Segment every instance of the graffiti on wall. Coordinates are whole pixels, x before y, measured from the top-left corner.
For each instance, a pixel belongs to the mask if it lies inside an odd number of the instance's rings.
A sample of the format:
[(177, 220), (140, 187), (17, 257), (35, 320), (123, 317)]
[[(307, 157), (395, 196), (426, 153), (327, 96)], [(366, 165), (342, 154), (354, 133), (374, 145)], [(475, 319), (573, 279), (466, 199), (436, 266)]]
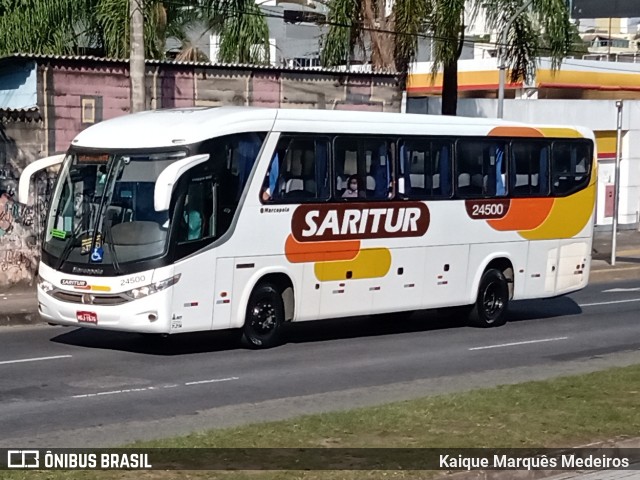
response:
[(24, 205), (19, 203), (15, 196), (15, 180), (0, 179), (0, 235), (0, 288), (17, 283), (32, 284), (38, 266), (40, 251), (39, 234), (43, 229), (46, 218), (46, 203), (48, 195), (50, 180), (36, 181), (36, 200), (33, 205)]
[(27, 227), (32, 227), (34, 224), (34, 215), (35, 207), (22, 205), (15, 201), (8, 193), (3, 193), (0, 197), (0, 237), (11, 232), (15, 224)]

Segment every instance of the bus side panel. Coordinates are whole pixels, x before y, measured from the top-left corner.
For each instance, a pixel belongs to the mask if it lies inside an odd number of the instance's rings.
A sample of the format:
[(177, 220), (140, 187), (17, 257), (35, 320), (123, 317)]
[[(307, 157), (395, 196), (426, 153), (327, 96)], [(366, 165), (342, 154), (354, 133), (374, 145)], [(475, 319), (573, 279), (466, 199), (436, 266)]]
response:
[(424, 297), (423, 289), (425, 278), (424, 266), (426, 253), (423, 247), (397, 248), (391, 250), (392, 262), (391, 268), (386, 276), (378, 279), (378, 285), (372, 286), (373, 302), (373, 311), (377, 313), (412, 310), (421, 308)]
[(587, 267), (590, 243), (587, 239), (569, 239), (560, 242), (558, 269), (556, 284), (556, 294), (566, 293), (584, 287), (588, 279), (588, 272)]
[(181, 274), (181, 279), (174, 287), (173, 300), (175, 320), (181, 320), (181, 322), (171, 323), (178, 328), (172, 329), (172, 333), (178, 333), (210, 330), (212, 321), (214, 291), (215, 261), (210, 252), (183, 259), (175, 265), (175, 274)]
[(517, 242), (489, 243), (471, 245), (469, 261), (469, 282), (466, 290), (470, 295), (468, 303), (473, 303), (477, 299), (477, 295), (481, 278), (491, 261), (498, 259), (506, 259), (510, 261), (514, 271), (514, 299), (520, 298), (524, 290), (525, 286), (522, 280), (522, 275), (517, 273), (520, 270), (525, 268), (528, 250), (528, 242), (524, 241)]
[(529, 251), (525, 273), (526, 278), (525, 283), (526, 298), (542, 298), (554, 295), (558, 260), (558, 240), (534, 240), (529, 242)]
[(469, 245), (446, 245), (425, 248), (425, 279), (422, 290), (422, 308), (432, 308), (469, 304), (466, 286), (469, 254)]
[[(315, 274), (314, 268), (315, 264), (312, 262), (302, 264), (303, 271), (302, 276), (302, 281), (299, 288), (294, 291), (295, 298), (294, 299), (295, 306), (294, 321), (300, 321), (317, 320), (319, 317), (321, 297), (321, 290), (320, 283)], [(315, 288), (317, 284), (319, 288)], [(295, 279), (291, 279), (293, 280), (295, 284)]]
[(265, 277), (271, 274), (285, 274), (293, 284), (295, 308), (299, 305), (298, 295), (300, 290), (300, 282), (303, 272), (303, 264), (288, 264), (285, 257), (281, 255), (269, 256), (233, 257), (233, 279), (231, 321), (229, 327), (238, 328), (244, 325), (248, 303), (252, 292), (257, 285), (264, 281), (269, 282)]
[(213, 316), (211, 326), (212, 330), (231, 328), (231, 321), (232, 307), (236, 294), (239, 299), (242, 293), (233, 291), (234, 263), (234, 258), (218, 258), (216, 263), (215, 282), (215, 291), (210, 292), (214, 299)]
[[(372, 313), (372, 292), (371, 288), (374, 284), (373, 280), (376, 280), (375, 285), (379, 285), (381, 279), (359, 278), (353, 279), (347, 279), (347, 272), (345, 271), (344, 279), (338, 280), (329, 280), (321, 283), (321, 287), (320, 314), (321, 318), (334, 318)], [(315, 266), (320, 270), (332, 267), (325, 262)]]

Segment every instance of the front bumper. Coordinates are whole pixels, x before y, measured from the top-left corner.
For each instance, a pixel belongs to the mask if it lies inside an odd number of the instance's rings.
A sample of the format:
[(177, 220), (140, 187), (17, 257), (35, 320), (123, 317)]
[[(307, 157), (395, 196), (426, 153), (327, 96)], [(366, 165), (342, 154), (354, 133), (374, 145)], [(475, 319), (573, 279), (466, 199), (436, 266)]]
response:
[[(120, 331), (143, 333), (171, 333), (171, 317), (170, 313), (172, 288), (158, 292), (142, 298), (115, 305), (106, 305), (86, 304), (79, 301), (63, 301), (38, 288), (39, 315), (47, 322), (60, 325)], [(90, 312), (96, 315), (97, 323), (78, 321), (78, 312)]]

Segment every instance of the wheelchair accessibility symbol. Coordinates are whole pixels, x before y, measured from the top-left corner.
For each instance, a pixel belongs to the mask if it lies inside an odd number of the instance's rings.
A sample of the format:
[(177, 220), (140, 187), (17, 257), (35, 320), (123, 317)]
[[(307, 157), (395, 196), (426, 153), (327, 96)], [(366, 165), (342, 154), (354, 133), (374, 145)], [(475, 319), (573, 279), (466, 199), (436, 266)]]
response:
[(103, 261), (103, 257), (104, 251), (102, 247), (94, 247), (91, 253), (90, 259), (93, 262), (99, 263)]

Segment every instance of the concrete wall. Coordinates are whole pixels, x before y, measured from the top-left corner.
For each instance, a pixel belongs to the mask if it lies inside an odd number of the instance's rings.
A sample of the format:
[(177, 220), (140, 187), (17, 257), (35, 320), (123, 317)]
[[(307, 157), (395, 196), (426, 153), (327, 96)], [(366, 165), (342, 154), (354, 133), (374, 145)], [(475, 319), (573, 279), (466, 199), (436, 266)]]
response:
[[(582, 125), (597, 132), (616, 130), (617, 114), (615, 100), (506, 100), (504, 104), (504, 120), (563, 125)], [(630, 100), (623, 103), (623, 135), (620, 171), (620, 193), (618, 221), (621, 227), (625, 226), (629, 228), (638, 226), (640, 214), (640, 100)], [(614, 183), (615, 163), (614, 159), (600, 159), (598, 163), (598, 189), (596, 219), (596, 225), (603, 226), (612, 224), (612, 217), (605, 217), (605, 187)], [(460, 99), (458, 103), (458, 115), (463, 116), (495, 118), (497, 109), (497, 99)], [(415, 112), (439, 114), (441, 109), (440, 98), (428, 98), (426, 112)], [(424, 108), (422, 103), (415, 103), (416, 107)]]
[(65, 151), (76, 134), (93, 123), (82, 123), (82, 99), (96, 99), (96, 121), (117, 117), (128, 112), (130, 103), (129, 90), (129, 80), (126, 67), (115, 64), (106, 64), (89, 68), (82, 66), (64, 65), (53, 67), (41, 68), (41, 89), (47, 90), (44, 96), (48, 105), (45, 113), (49, 119), (50, 143), (51, 154)]
[(295, 72), (235, 70), (200, 71), (195, 77), (195, 105), (202, 106), (238, 105), (286, 108), (338, 109), (386, 111), (400, 112), (401, 94), (393, 78), (362, 75), (332, 75), (310, 72)]
[(0, 288), (8, 285), (32, 282), (39, 258), (39, 233), (43, 229), (48, 189), (46, 177), (37, 182), (35, 205), (27, 207), (13, 200), (17, 190), (17, 180), (25, 165), (42, 154), (44, 138), (41, 120), (13, 120), (1, 119), (0, 124)]

